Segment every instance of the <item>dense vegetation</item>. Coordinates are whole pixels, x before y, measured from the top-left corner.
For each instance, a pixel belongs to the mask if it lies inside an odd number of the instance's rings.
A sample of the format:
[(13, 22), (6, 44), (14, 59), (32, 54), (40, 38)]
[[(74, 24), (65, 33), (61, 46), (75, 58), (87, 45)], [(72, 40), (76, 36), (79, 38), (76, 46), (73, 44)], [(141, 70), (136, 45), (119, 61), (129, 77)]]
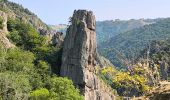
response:
[(113, 37), (114, 38), (109, 39), (109, 41), (104, 42), (99, 45), (99, 52), (107, 58), (116, 66), (125, 66), (124, 62), (121, 61), (122, 59), (128, 61), (128, 60), (133, 61), (129, 63), (133, 63), (134, 59), (137, 59), (134, 57), (137, 57), (140, 53), (148, 44), (149, 43), (154, 40), (163, 40), (170, 37), (170, 20), (168, 17), (167, 19), (161, 20), (155, 23), (155, 24), (148, 25), (142, 26), (144, 27), (134, 29), (127, 32), (122, 33)]
[[(62, 48), (54, 46), (48, 42), (48, 38), (42, 35), (38, 31), (39, 27), (43, 25), (43, 28), (48, 29), (48, 26), (47, 26), (31, 12), (27, 9), (25, 9), (20, 5), (10, 2), (6, 0), (0, 0), (0, 10), (8, 14), (8, 19), (7, 26), (9, 33), (7, 36), (11, 43), (13, 43), (16, 47), (8, 49), (4, 48), (0, 44), (0, 100), (23, 100), (27, 99), (32, 100), (82, 100), (85, 98), (81, 96), (79, 90), (74, 87), (72, 81), (66, 78), (58, 77), (61, 64), (61, 58)], [(170, 37), (170, 19), (166, 19), (146, 20), (141, 19), (139, 20), (119, 21), (121, 20), (109, 21), (97, 22), (97, 39), (100, 53), (108, 58), (117, 66), (124, 66), (124, 69), (119, 71), (111, 67), (107, 67), (100, 69), (98, 75), (108, 84), (114, 89), (116, 89), (118, 94), (121, 96), (139, 96), (144, 95), (148, 90), (154, 86), (158, 79), (164, 75), (160, 70), (160, 62), (165, 62), (165, 66), (170, 66), (170, 40), (156, 42), (152, 40), (160, 40), (165, 39)], [(148, 44), (150, 49), (149, 60), (143, 63), (149, 63), (149, 66), (145, 66), (148, 64), (137, 64), (135, 60), (139, 60), (141, 58), (145, 58), (144, 55), (146, 55), (148, 48), (145, 50), (143, 50)], [(3, 20), (0, 16), (0, 30), (3, 26)], [(169, 67), (167, 67), (167, 72), (170, 73)], [(3, 6), (2, 2), (7, 4)], [(77, 25), (79, 25), (79, 21), (77, 21)], [(151, 45), (149, 41), (153, 41)], [(13, 13), (14, 15), (16, 18), (13, 17)], [(152, 67), (152, 62), (154, 63)]]
[(159, 20), (161, 19), (141, 19), (137, 20), (133, 19), (129, 20), (118, 20), (118, 19), (114, 21), (113, 20), (103, 21), (97, 21), (96, 25), (97, 41), (97, 42), (100, 46), (100, 43), (107, 41), (111, 38), (123, 32), (124, 32), (137, 28), (141, 27), (145, 25), (151, 24), (158, 21)]
[[(142, 19), (134, 20), (136, 19), (133, 19), (129, 20), (118, 20), (112, 21), (114, 20), (101, 21), (97, 21), (96, 24), (97, 41), (97, 42), (100, 46), (100, 43), (107, 41), (111, 38), (123, 32), (124, 32), (137, 28), (142, 27), (142, 26), (157, 22), (158, 20), (162, 20), (160, 19)], [(62, 25), (49, 25), (49, 27), (51, 27), (53, 29), (64, 33), (65, 36), (67, 25), (60, 24)]]
[[(160, 79), (163, 80), (170, 80), (170, 73), (169, 75), (170, 70), (169, 65), (170, 67), (170, 40), (168, 39), (166, 40), (156, 41), (152, 41), (148, 47), (141, 52), (141, 55), (147, 55), (148, 50), (149, 52), (149, 56), (148, 54), (149, 62), (150, 62), (161, 66), (159, 68)], [(144, 56), (139, 56), (139, 58), (147, 58)]]
[(119, 71), (115, 69), (112, 67), (106, 67), (101, 69), (100, 72), (99, 76), (114, 89), (116, 89), (118, 94), (121, 96), (138, 96), (147, 94), (153, 88), (151, 87), (156, 87), (162, 80), (167, 82), (168, 80), (169, 82), (170, 73), (169, 75), (170, 70), (169, 65), (170, 67), (170, 40), (168, 39), (164, 40), (158, 41), (153, 41), (143, 50), (142, 51), (134, 63), (136, 64), (127, 64), (127, 66), (123, 68), (125, 69)]
[(138, 96), (142, 95), (147, 92), (150, 88), (149, 84), (148, 86), (148, 81), (149, 81), (145, 75), (145, 70), (142, 68), (138, 66), (136, 66), (133, 68), (133, 72), (128, 70), (124, 71), (119, 71), (115, 69), (112, 67), (106, 67), (101, 69), (100, 71), (100, 75), (103, 80), (105, 80), (105, 82), (109, 84), (112, 88), (117, 90), (117, 93), (121, 96)]
[(40, 27), (44, 29), (45, 30), (49, 30), (49, 27), (44, 23), (33, 13), (26, 8), (25, 9), (22, 5), (16, 4), (16, 3), (5, 0), (0, 0), (0, 10), (6, 13), (8, 17), (13, 18), (17, 18), (32, 25), (35, 29), (39, 29)]
[[(46, 55), (49, 52), (45, 51), (53, 48), (44, 43), (45, 39), (36, 32), (35, 29), (28, 24), (21, 23), (18, 21), (13, 20), (9, 20), (8, 27), (8, 31), (9, 29), (10, 33), (9, 37), (13, 43), (15, 43), (17, 47), (16, 47), (12, 49), (6, 49), (1, 46), (0, 51), (0, 60), (1, 64), (0, 75), (0, 84), (1, 88), (0, 92), (1, 92), (0, 98), (3, 99), (13, 100), (14, 99), (26, 99), (30, 98), (32, 100), (64, 100), (69, 99), (78, 100), (84, 99), (79, 94), (79, 90), (75, 89), (72, 82), (66, 78), (62, 78), (58, 77), (52, 72), (51, 67), (55, 67), (50, 65), (50, 61), (45, 59)], [(55, 58), (54, 59), (58, 62)]]
[[(9, 34), (7, 36), (11, 43), (15, 44), (15, 47), (7, 49), (2, 45), (0, 45), (0, 100), (57, 100), (83, 100), (83, 96), (80, 95), (79, 90), (75, 88), (71, 80), (66, 78), (58, 77), (59, 70), (61, 65), (61, 58), (62, 48), (56, 47), (48, 42), (48, 38), (42, 35), (38, 31), (38, 25), (42, 25), (45, 28), (49, 28), (45, 24), (40, 21), (36, 16), (27, 9), (23, 9), (23, 7), (17, 4), (4, 0), (0, 1), (0, 5), (0, 10), (4, 12), (9, 16), (8, 19), (7, 26)], [(0, 28), (3, 21), (0, 16)], [(29, 16), (33, 16), (36, 17), (31, 20), (28, 18), (33, 18)], [(14, 14), (17, 17), (10, 17)], [(5, 7), (4, 5), (5, 2)]]

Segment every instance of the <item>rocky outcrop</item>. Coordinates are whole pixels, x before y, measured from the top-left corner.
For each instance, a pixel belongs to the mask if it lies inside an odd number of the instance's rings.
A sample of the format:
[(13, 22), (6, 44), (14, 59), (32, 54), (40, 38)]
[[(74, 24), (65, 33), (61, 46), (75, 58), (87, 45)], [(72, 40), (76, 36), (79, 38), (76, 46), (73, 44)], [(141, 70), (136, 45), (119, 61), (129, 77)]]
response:
[[(52, 43), (52, 39), (55, 38), (56, 31), (52, 29), (38, 18), (35, 14), (31, 12), (27, 9), (23, 8), (22, 6), (12, 2), (8, 1), (4, 2), (0, 2), (0, 11), (1, 11), (5, 12), (6, 16), (11, 19), (16, 19), (20, 20), (25, 23), (27, 23), (33, 26), (40, 34), (41, 35), (45, 36), (46, 38), (47, 36), (48, 43)], [(63, 39), (59, 38), (57, 38), (55, 39), (59, 42), (62, 42)]]
[(0, 23), (2, 27), (0, 29), (0, 43), (6, 48), (10, 48), (14, 46), (11, 42), (10, 44), (10, 42), (6, 36), (8, 34), (7, 25), (7, 16), (4, 12), (0, 11), (0, 15), (1, 23)]
[(164, 61), (163, 60), (160, 64), (160, 72), (161, 80), (167, 80), (168, 78), (168, 64)]
[(85, 100), (114, 100), (114, 96), (111, 91), (113, 90), (108, 87), (108, 86), (104, 84), (102, 80), (96, 75), (96, 67), (103, 64), (98, 64), (97, 59), (96, 40), (96, 35), (95, 28), (96, 26), (95, 17), (91, 11), (81, 10), (77, 10), (79, 11), (74, 11), (73, 17), (71, 19), (71, 25), (68, 27), (66, 36), (64, 42), (62, 60), (62, 64), (61, 68), (60, 75), (64, 77), (67, 77), (72, 80), (75, 86), (80, 89), (81, 93), (81, 94), (85, 96)]
[(140, 97), (134, 97), (129, 100), (170, 100), (170, 82), (166, 81), (160, 81), (158, 86), (157, 86), (153, 88), (147, 93), (144, 95)]
[(64, 34), (61, 32), (56, 32), (52, 37), (52, 44), (56, 46), (58, 46), (62, 45), (63, 41), (64, 41), (62, 35)]

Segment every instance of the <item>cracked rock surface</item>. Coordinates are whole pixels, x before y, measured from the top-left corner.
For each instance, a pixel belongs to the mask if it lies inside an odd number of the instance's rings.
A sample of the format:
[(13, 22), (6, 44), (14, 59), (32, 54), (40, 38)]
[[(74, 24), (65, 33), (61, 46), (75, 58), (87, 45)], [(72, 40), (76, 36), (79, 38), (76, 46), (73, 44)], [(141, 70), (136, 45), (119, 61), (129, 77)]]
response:
[(96, 26), (95, 15), (94, 17), (93, 12), (84, 10), (75, 10), (72, 18), (71, 19), (71, 25), (68, 27), (66, 36), (64, 42), (63, 46), (62, 63), (60, 74), (61, 76), (66, 77), (67, 77), (72, 80), (75, 86), (80, 89), (81, 94), (85, 96), (85, 100), (114, 100), (115, 96), (112, 94), (111, 89), (108, 89), (106, 85), (103, 82), (96, 74), (96, 66), (99, 66), (97, 61), (98, 56), (96, 48), (97, 48), (96, 41), (96, 34), (95, 30)]

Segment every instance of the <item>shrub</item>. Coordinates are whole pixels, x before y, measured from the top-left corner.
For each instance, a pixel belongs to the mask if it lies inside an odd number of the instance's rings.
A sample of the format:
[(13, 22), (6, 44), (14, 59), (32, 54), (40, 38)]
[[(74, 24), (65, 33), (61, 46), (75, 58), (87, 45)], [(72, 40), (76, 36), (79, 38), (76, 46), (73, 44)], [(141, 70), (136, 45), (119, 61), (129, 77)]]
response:
[(143, 70), (139, 68), (135, 68), (134, 73), (135, 74), (131, 74), (131, 73), (127, 71), (128, 72), (122, 71), (118, 71), (111, 67), (105, 67), (107, 68), (103, 68), (100, 72), (102, 73), (100, 73), (102, 77), (102, 79), (103, 79), (112, 86), (112, 88), (117, 90), (118, 94), (121, 96), (139, 96), (143, 94), (144, 93), (149, 90), (149, 86), (147, 84), (148, 81), (147, 78), (144, 77), (143, 72), (139, 73), (139, 71), (143, 71)]
[(27, 100), (28, 98), (28, 94), (30, 90), (31, 92), (31, 87), (29, 83), (29, 81), (27, 75), (26, 75), (22, 73), (6, 72), (2, 72), (4, 73), (0, 73), (0, 90), (1, 92), (0, 97), (2, 97), (2, 100)]
[(54, 100), (83, 100), (83, 95), (82, 97), (79, 93), (79, 90), (74, 87), (72, 81), (67, 79), (68, 78), (54, 77), (51, 79), (51, 88), (50, 90), (51, 94), (51, 98), (52, 96)]
[(11, 40), (12, 40), (13, 43), (19, 45), (21, 45), (22, 40), (20, 39), (22, 39), (21, 36), (20, 36), (18, 31), (14, 30), (12, 31), (11, 31), (9, 35), (7, 37)]
[(27, 51), (23, 51), (19, 49), (15, 48), (17, 49), (11, 49), (7, 51), (6, 60), (5, 67), (6, 65), (6, 70), (8, 70), (16, 72), (20, 71), (27, 72), (28, 72), (33, 69), (34, 65), (33, 62), (35, 58), (33, 54), (32, 53)]
[(45, 88), (42, 88), (35, 90), (30, 93), (30, 100), (48, 100), (50, 95), (49, 91)]
[[(35, 29), (29, 24), (24, 23), (17, 20), (14, 20), (10, 19), (9, 21), (8, 19), (7, 26), (8, 24), (8, 29), (10, 32), (9, 36), (8, 36), (10, 40), (16, 44), (16, 46), (22, 47), (23, 49), (28, 50), (29, 50), (38, 54), (38, 53), (45, 52), (48, 50), (47, 43), (47, 39), (43, 36), (40, 35), (36, 30), (37, 29)], [(15, 36), (16, 34), (16, 38)]]

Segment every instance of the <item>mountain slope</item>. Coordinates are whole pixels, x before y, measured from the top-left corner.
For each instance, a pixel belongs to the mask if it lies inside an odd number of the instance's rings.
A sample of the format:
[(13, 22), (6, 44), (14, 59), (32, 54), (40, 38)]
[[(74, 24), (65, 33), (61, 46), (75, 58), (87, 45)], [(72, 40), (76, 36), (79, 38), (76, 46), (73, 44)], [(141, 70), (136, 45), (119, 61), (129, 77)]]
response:
[(148, 57), (149, 61), (158, 65), (160, 65), (159, 70), (160, 79), (163, 80), (169, 80), (170, 72), (170, 66), (169, 68), (170, 64), (170, 39), (165, 39), (167, 40), (157, 41), (152, 41), (150, 45), (150, 46), (143, 51), (142, 50), (141, 55), (146, 55), (143, 57), (140, 56), (139, 58), (146, 58), (147, 53), (149, 53)]
[(100, 44), (98, 48), (99, 48), (99, 52), (103, 55), (110, 60), (111, 60), (111, 62), (117, 66), (121, 66), (122, 64), (121, 60), (120, 62), (120, 57), (121, 59), (123, 58), (127, 60), (128, 59), (130, 59), (132, 62), (135, 57), (137, 57), (138, 54), (139, 56), (140, 51), (144, 49), (148, 44), (150, 41), (155, 40), (163, 40), (167, 38), (170, 38), (170, 18), (166, 18), (168, 19), (161, 20), (155, 23), (150, 25), (146, 25), (142, 27), (131, 30), (117, 35), (114, 37), (113, 37), (107, 41)]
[[(119, 34), (120, 33), (124, 32), (137, 28), (142, 27), (142, 26), (154, 23), (162, 19), (133, 19), (129, 20), (118, 20), (112, 21), (114, 20), (98, 21), (96, 23), (96, 27), (97, 39), (97, 43), (99, 44), (110, 39), (111, 38)], [(61, 25), (49, 25), (49, 27), (57, 31), (62, 32), (65, 34), (66, 32), (67, 25), (63, 24), (59, 24)]]
[(13, 18), (13, 19), (17, 18), (24, 21), (25, 22), (29, 23), (38, 30), (39, 29), (43, 29), (47, 30), (48, 28), (48, 26), (38, 18), (35, 14), (31, 12), (26, 8), (22, 7), (23, 6), (12, 2), (6, 1), (3, 2), (2, 0), (0, 3), (0, 10), (4, 12), (8, 15), (9, 18)]
[(97, 21), (97, 27), (96, 25), (97, 29), (96, 28), (97, 36), (97, 40), (98, 44), (99, 44), (110, 39), (111, 38), (123, 32), (125, 32), (136, 28), (143, 27), (141, 26), (152, 24), (158, 21), (158, 20), (162, 20), (160, 19), (133, 19), (129, 20), (119, 20), (111, 21), (113, 20), (103, 21)]
[[(59, 73), (61, 51), (60, 47), (57, 47), (48, 42), (46, 34), (47, 35), (51, 34), (51, 29), (48, 28), (46, 24), (45, 24), (35, 15), (28, 10), (23, 8), (22, 6), (5, 0), (0, 0), (0, 58), (0, 100), (61, 100), (61, 99), (65, 100), (70, 99), (79, 100), (83, 100), (84, 96), (80, 95), (79, 90), (75, 88), (72, 81), (66, 78), (56, 76), (58, 70)], [(7, 43), (13, 43), (8, 46)], [(3, 39), (5, 41), (3, 44)]]
[(58, 25), (49, 25), (50, 28), (57, 31), (57, 32), (61, 32), (66, 33), (67, 25), (65, 24), (60, 24)]

